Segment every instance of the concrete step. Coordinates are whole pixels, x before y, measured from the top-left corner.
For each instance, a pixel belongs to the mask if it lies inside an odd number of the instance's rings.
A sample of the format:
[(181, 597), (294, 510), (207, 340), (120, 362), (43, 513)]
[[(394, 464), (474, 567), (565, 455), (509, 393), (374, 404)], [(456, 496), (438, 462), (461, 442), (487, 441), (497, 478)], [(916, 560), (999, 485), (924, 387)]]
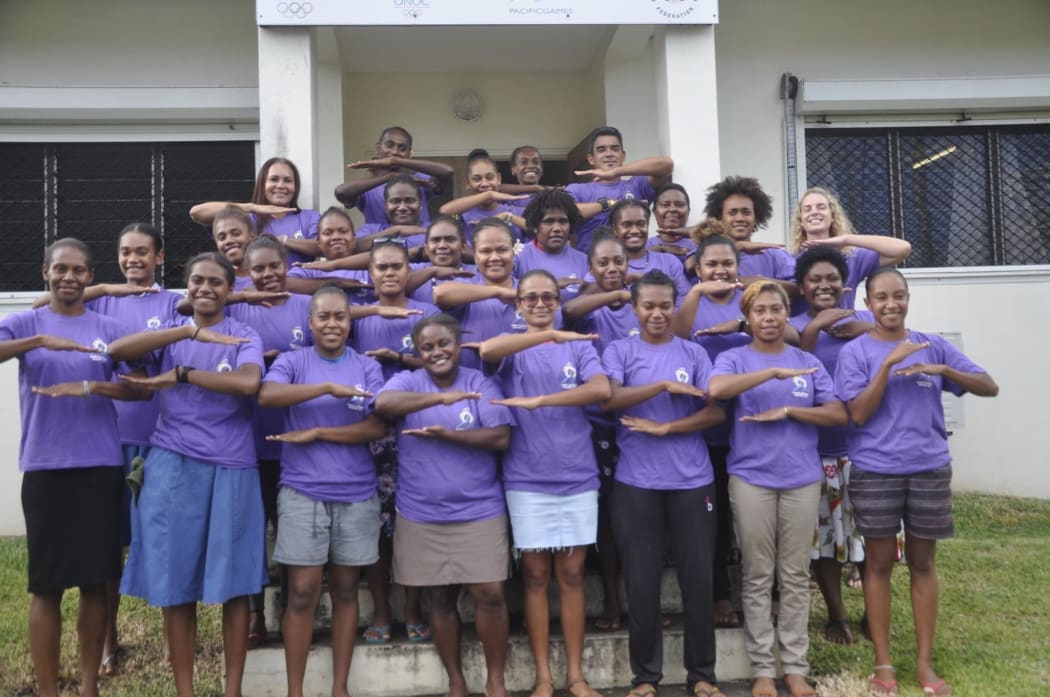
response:
[[(430, 643), (416, 644), (401, 640), (382, 645), (368, 645), (359, 640), (355, 648), (349, 680), (349, 693), (380, 697), (446, 694), (447, 678), (434, 645)], [(628, 638), (626, 630), (606, 633), (587, 633), (584, 650), (584, 671), (591, 685), (597, 689), (628, 685), (632, 677), (628, 655)], [(244, 697), (273, 697), (287, 694), (284, 651), (279, 643), (249, 651), (243, 685)], [(743, 629), (717, 630), (717, 675), (722, 681), (743, 680), (750, 676)], [(511, 634), (506, 669), (506, 687), (512, 691), (529, 691), (534, 683), (534, 665), (526, 634), (520, 631)], [(331, 647), (322, 639), (310, 651), (306, 674), (304, 695), (330, 697), (332, 688)], [(464, 625), (461, 642), (464, 673), (471, 693), (482, 693), (486, 675), (483, 651), (471, 625)], [(682, 666), (683, 633), (679, 617), (673, 617), (671, 626), (663, 632), (663, 666), (666, 684), (684, 683), (686, 675)], [(551, 624), (551, 669), (560, 690), (565, 673), (564, 644), (557, 624)]]
[[(661, 610), (669, 615), (682, 613), (681, 596), (674, 568), (664, 568), (661, 581)], [(604, 595), (600, 577), (596, 572), (588, 572), (585, 578), (586, 615), (590, 618), (598, 617), (603, 611)], [(281, 605), (280, 590), (276, 585), (265, 589), (265, 614), (267, 631), (275, 635), (280, 629)], [(323, 588), (314, 624), (315, 632), (330, 629), (331, 613), (331, 602), (328, 590)], [(368, 626), (374, 615), (374, 605), (366, 584), (362, 581), (358, 593), (360, 626)], [(516, 577), (507, 583), (507, 604), (511, 613), (521, 612), (523, 607), (523, 591), (520, 578)], [(404, 595), (402, 586), (394, 585), (391, 590), (391, 603), (394, 623), (404, 623)], [(460, 594), (459, 603), (460, 617), (467, 623), (474, 622), (474, 606), (470, 593), (463, 589)], [(551, 580), (550, 607), (552, 617), (560, 616), (560, 603), (556, 578)], [(621, 586), (620, 592), (621, 604), (626, 609), (625, 594)], [(427, 609), (426, 593), (424, 593), (424, 617)]]

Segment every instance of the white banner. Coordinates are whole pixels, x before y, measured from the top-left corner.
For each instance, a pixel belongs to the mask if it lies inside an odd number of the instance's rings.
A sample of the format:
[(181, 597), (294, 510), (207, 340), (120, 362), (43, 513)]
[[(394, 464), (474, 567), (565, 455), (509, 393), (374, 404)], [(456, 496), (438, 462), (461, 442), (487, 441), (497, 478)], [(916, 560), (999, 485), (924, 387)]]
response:
[(718, 0), (301, 0), (256, 0), (258, 24), (262, 26), (387, 26), (410, 25), (428, 26), (447, 25), (472, 26), (500, 25), (504, 26), (566, 24), (572, 25), (671, 24), (718, 24)]

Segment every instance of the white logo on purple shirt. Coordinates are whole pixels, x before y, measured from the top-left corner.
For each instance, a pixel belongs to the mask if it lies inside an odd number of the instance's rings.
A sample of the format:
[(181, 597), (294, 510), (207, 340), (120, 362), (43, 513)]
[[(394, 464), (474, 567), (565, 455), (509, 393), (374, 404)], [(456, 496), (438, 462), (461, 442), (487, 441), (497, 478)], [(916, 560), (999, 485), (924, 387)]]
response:
[(91, 359), (100, 362), (107, 361), (108, 345), (100, 338), (96, 338), (91, 345), (95, 352), (96, 353), (90, 354)]
[(794, 396), (802, 398), (809, 398), (808, 385), (806, 379), (800, 375), (792, 378), (795, 389), (791, 392)]
[(292, 335), (293, 339), (290, 343), (290, 347), (295, 348), (301, 348), (305, 339), (305, 335), (301, 327), (297, 326), (292, 329)]
[(633, 193), (629, 191), (628, 191), (623, 194), (623, 199), (633, 200), (635, 197)]
[(414, 351), (414, 345), (411, 338), (410, 334), (403, 336), (401, 341), (402, 347), (402, 351)]
[(232, 372), (233, 369), (227, 358), (223, 358), (223, 360), (219, 364), (216, 369), (216, 371), (221, 373), (228, 372)]
[(561, 384), (562, 389), (571, 389), (578, 386), (577, 371), (575, 367), (571, 362), (568, 362), (562, 367), (563, 377)]
[(684, 367), (679, 367), (675, 372), (675, 377), (678, 383), (685, 384), (690, 383), (690, 376), (688, 372)]
[(525, 331), (527, 326), (520, 311), (516, 311), (511, 326), (512, 330), (519, 331)]
[(304, 236), (301, 230), (298, 230), (292, 235), (293, 239), (304, 239)]
[(148, 319), (146, 323), (147, 329), (152, 330), (158, 329), (161, 325), (161, 320), (157, 315)]
[[(362, 395), (358, 395), (351, 398), (347, 402), (347, 408), (356, 411), (363, 411), (365, 407), (365, 397)], [(364, 386), (359, 383), (354, 385), (354, 388), (358, 390), (364, 391)]]
[(466, 430), (471, 428), (474, 422), (474, 417), (469, 407), (464, 407), (459, 415), (459, 422), (456, 427), (456, 430)]
[(640, 330), (636, 328), (631, 328), (628, 333), (628, 336), (636, 336), (640, 335)]
[(917, 373), (915, 376), (915, 382), (916, 386), (924, 388), (930, 388), (935, 387), (931, 376), (925, 373)]

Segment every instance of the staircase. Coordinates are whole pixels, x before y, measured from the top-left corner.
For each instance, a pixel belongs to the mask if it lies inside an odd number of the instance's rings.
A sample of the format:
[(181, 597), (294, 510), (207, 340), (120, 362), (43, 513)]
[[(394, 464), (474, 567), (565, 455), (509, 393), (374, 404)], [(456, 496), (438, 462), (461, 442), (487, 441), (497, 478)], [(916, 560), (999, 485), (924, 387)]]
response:
[[(395, 637), (389, 644), (373, 645), (357, 640), (349, 680), (349, 693), (370, 697), (398, 697), (443, 694), (447, 691), (447, 678), (433, 643), (408, 643), (398, 622), (403, 622), (401, 587), (393, 586), (391, 599), (395, 617)], [(279, 639), (280, 598), (278, 589), (270, 586), (266, 593), (266, 620), (271, 642), (249, 652), (243, 684), (244, 697), (273, 697), (286, 694), (284, 651)], [(632, 677), (628, 656), (627, 629), (604, 633), (591, 629), (589, 620), (584, 649), (584, 672), (592, 686), (599, 689), (628, 685)], [(661, 599), (662, 610), (670, 616), (672, 625), (664, 630), (664, 683), (685, 683), (685, 672), (682, 666), (683, 632), (680, 621), (681, 601), (674, 569), (663, 570)], [(521, 583), (510, 581), (507, 592), (512, 621), (506, 672), (506, 686), (511, 692), (530, 691), (534, 680), (533, 662), (526, 633), (512, 618), (522, 610)], [(331, 615), (331, 601), (326, 591), (322, 595), (315, 622), (315, 642), (310, 652), (303, 691), (308, 696), (327, 697), (331, 696), (331, 648), (327, 638)], [(460, 615), (464, 623), (461, 642), (464, 673), (471, 693), (482, 693), (485, 681), (485, 664), (480, 642), (473, 631), (473, 603), (468, 592), (462, 591), (459, 602)], [(721, 681), (745, 679), (750, 676), (743, 629), (717, 629), (717, 675)], [(564, 648), (558, 624), (552, 619), (551, 636), (551, 667), (558, 689), (565, 674)], [(599, 575), (589, 572), (585, 581), (586, 611), (588, 618), (598, 617), (602, 610), (602, 590)], [(366, 627), (373, 613), (371, 596), (363, 582), (359, 591), (360, 624)], [(550, 604), (553, 619), (558, 613), (557, 581), (552, 580)]]

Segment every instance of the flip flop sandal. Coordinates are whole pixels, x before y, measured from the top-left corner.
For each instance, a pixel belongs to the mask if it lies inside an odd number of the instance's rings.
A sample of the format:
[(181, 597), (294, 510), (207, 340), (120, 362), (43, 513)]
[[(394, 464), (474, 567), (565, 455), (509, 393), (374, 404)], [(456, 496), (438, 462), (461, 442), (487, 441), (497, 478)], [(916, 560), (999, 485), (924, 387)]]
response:
[(385, 624), (383, 625), (369, 625), (362, 635), (365, 642), (369, 644), (383, 644), (391, 642), (392, 632), (391, 624)]

